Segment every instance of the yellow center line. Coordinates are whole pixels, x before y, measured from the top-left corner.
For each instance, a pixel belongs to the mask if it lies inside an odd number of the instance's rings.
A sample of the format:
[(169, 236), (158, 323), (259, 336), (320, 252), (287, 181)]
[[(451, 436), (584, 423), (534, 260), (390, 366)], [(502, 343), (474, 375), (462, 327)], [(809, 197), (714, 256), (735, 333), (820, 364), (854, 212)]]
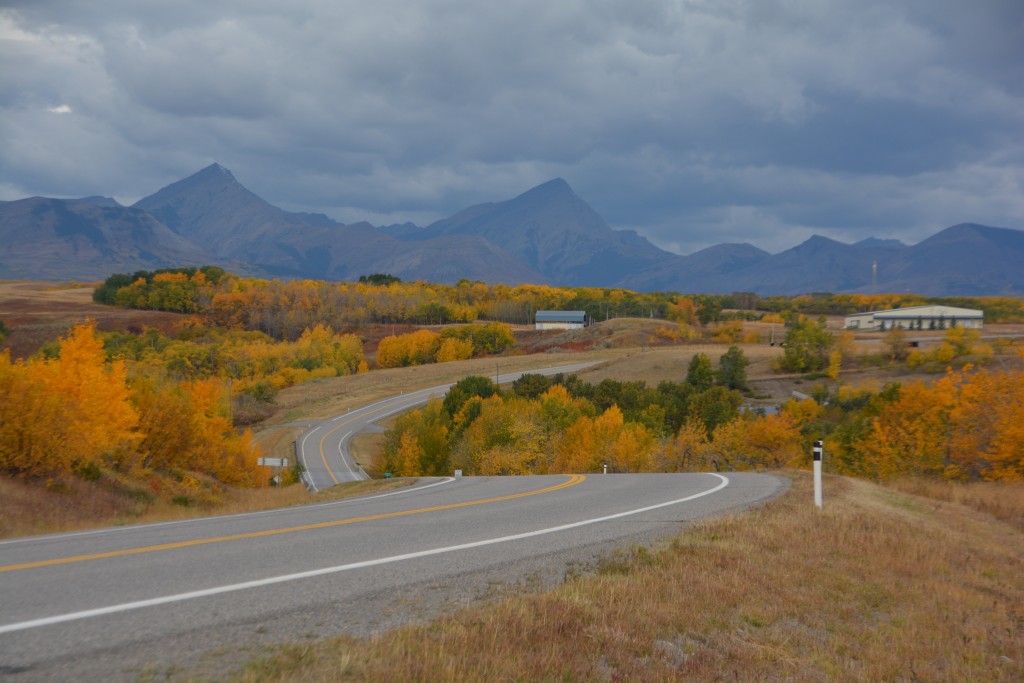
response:
[(334, 527), (357, 523), (433, 512), (499, 502), (557, 491), (582, 483), (586, 477), (578, 474), (572, 476), (566, 481), (552, 486), (537, 490), (491, 498), (410, 510), (284, 528), (157, 545), (100, 553), (9, 565), (0, 567), (0, 573), (28, 569), (154, 552), (245, 539), (255, 538)]
[(388, 405), (383, 405), (360, 415), (352, 417), (342, 422), (327, 432), (321, 439), (319, 443), (319, 450), (323, 464), (334, 484), (338, 484), (339, 482), (329, 465), (325, 453), (324, 446), (327, 438), (344, 427), (361, 418), (394, 406)]

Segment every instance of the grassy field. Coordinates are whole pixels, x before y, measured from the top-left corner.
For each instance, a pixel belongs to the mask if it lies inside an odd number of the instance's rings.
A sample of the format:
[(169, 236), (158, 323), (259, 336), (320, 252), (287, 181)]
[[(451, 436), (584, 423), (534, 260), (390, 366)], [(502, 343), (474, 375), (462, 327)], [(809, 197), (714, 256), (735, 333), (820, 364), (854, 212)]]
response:
[[(471, 607), (429, 623), (386, 632), (367, 639), (344, 638), (285, 646), (272, 656), (252, 663), (232, 679), (245, 682), (410, 681), (1022, 681), (1024, 670), (1024, 529), (978, 509), (979, 495), (960, 503), (939, 483), (925, 497), (852, 479), (826, 478), (825, 511), (812, 507), (809, 476), (794, 472), (792, 491), (757, 510), (694, 525), (656, 550), (641, 549), (599, 562), (592, 573), (573, 575), (555, 591), (523, 594)], [(984, 497), (998, 499), (1019, 518), (1024, 511), (1022, 487), (982, 483), (975, 490)]]
[(4, 345), (10, 348), (12, 358), (27, 358), (41, 347), (65, 334), (75, 325), (90, 319), (95, 321), (100, 331), (139, 329), (153, 327), (169, 334), (179, 328), (185, 317), (178, 314), (155, 311), (142, 311), (95, 304), (92, 300), (93, 284), (14, 281), (0, 281), (0, 318), (11, 331)]

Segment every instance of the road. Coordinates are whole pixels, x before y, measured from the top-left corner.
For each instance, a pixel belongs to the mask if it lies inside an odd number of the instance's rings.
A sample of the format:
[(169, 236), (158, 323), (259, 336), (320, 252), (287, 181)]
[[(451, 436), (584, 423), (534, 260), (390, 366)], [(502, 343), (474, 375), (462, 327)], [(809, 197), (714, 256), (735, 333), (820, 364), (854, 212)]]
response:
[[(356, 481), (368, 478), (349, 452), (349, 443), (354, 435), (372, 428), (373, 424), (386, 418), (426, 403), (433, 397), (443, 397), (454, 383), (414, 391), (380, 401), (319, 423), (303, 434), (297, 440), (299, 457), (305, 470), (304, 481), (312, 491), (319, 491), (342, 482)], [(500, 374), (497, 378), (499, 384), (513, 382), (525, 374), (553, 375), (560, 373), (572, 373), (597, 364), (598, 361), (572, 364), (548, 368)]]
[(552, 583), (599, 552), (669, 536), (684, 522), (754, 505), (785, 490), (786, 479), (754, 473), (727, 474), (571, 475), (421, 479), (411, 488), (374, 496), (265, 512), (14, 540), (0, 542), (0, 679), (7, 681), (110, 681), (161, 678), (181, 668), (214, 676), (260, 653), (265, 645), (348, 633), (360, 635), (430, 616), (477, 598), (499, 585), (539, 577)]

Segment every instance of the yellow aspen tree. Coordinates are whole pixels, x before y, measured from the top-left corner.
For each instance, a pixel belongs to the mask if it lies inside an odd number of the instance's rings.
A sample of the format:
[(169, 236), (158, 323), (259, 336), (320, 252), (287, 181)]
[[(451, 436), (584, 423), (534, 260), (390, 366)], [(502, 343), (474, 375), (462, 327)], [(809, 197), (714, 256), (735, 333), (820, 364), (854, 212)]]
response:
[(866, 471), (882, 481), (902, 475), (915, 474), (943, 475), (947, 465), (949, 430), (952, 401), (948, 391), (949, 383), (937, 389), (928, 387), (923, 382), (909, 382), (901, 387), (899, 399), (888, 404), (873, 421), (869, 438), (863, 443), (861, 451)]
[(416, 477), (422, 474), (420, 462), (423, 454), (423, 450), (415, 436), (411, 430), (403, 433), (401, 437), (395, 459), (398, 464), (398, 476), (411, 477)]
[(653, 470), (653, 456), (657, 441), (652, 432), (643, 425), (635, 423), (625, 423), (611, 444), (609, 450), (610, 463), (617, 472), (648, 472)]
[(661, 453), (658, 469), (664, 472), (684, 472), (701, 471), (707, 469), (710, 464), (709, 458), (711, 449), (707, 434), (706, 426), (697, 419), (689, 419), (681, 427), (675, 438), (666, 444)]
[(0, 471), (37, 477), (70, 471), (71, 464), (63, 447), (68, 438), (67, 426), (63, 418), (64, 403), (62, 397), (46, 390), (43, 383), (31, 378), (25, 365), (20, 362), (14, 363), (10, 361), (9, 350), (0, 350)]
[(593, 460), (599, 467), (605, 463), (614, 466), (613, 445), (621, 433), (624, 423), (623, 414), (617, 405), (613, 404), (599, 416), (594, 419), (594, 445)]
[(468, 359), (472, 357), (473, 351), (473, 345), (471, 341), (458, 339), (453, 337), (449, 337), (444, 339), (441, 343), (436, 355), (436, 361), (439, 363)]
[(111, 454), (120, 445), (137, 441), (135, 428), (139, 417), (130, 402), (126, 368), (123, 361), (106, 362), (102, 341), (95, 336), (95, 328), (91, 322), (74, 327), (71, 333), (60, 341), (60, 355), (57, 359), (33, 364), (33, 375), (42, 381), (47, 391), (62, 398), (64, 405), (62, 413), (68, 432), (74, 436), (64, 446), (70, 463), (99, 463), (102, 456)]
[(842, 351), (834, 350), (829, 355), (829, 361), (825, 373), (828, 378), (836, 381), (839, 379), (843, 357)]
[(554, 461), (552, 465), (552, 470), (557, 472), (572, 473), (581, 473), (590, 472), (596, 470), (594, 420), (586, 416), (580, 416), (556, 440), (554, 446)]

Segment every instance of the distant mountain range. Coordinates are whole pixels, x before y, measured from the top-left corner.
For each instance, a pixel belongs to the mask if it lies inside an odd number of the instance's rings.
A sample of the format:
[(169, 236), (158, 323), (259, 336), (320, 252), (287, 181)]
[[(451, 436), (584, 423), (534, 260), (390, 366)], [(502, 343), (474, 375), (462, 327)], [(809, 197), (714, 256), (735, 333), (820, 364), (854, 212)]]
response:
[(453, 283), (462, 278), (512, 284), (527, 283), (706, 293), (755, 292), (762, 295), (819, 292), (913, 292), (933, 296), (1024, 295), (1024, 231), (967, 224), (952, 226), (913, 246), (874, 237), (852, 245), (817, 236), (775, 255), (748, 244), (720, 244), (683, 257), (662, 250), (634, 232), (613, 229), (561, 179), (554, 179), (509, 200), (472, 206), (424, 228), (408, 223), (377, 228), (367, 223), (341, 224), (321, 214), (287, 212), (270, 204), (241, 185), (227, 168), (214, 164), (127, 207), (107, 197), (90, 197), (72, 200), (36, 197), (0, 203), (0, 278), (61, 279), (101, 279), (113, 273), (187, 265), (215, 264), (252, 276), (352, 280), (369, 273), (390, 273), (403, 279)]

